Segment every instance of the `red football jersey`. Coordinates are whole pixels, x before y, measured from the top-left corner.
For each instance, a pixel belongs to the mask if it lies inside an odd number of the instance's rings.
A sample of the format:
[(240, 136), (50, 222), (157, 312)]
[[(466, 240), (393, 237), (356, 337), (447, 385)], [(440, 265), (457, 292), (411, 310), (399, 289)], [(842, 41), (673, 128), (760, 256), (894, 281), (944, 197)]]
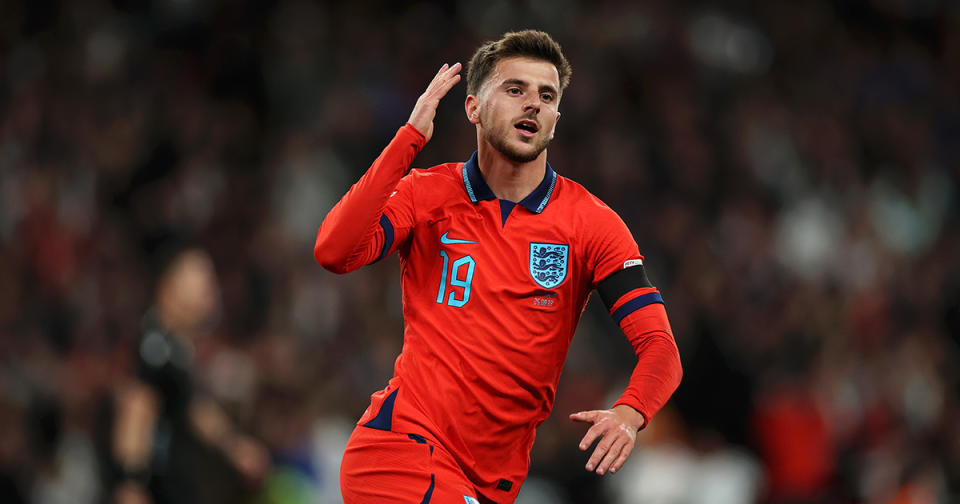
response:
[[(371, 228), (362, 248), (338, 252), (350, 258), (342, 272), (398, 251), (401, 260), (404, 343), (387, 388), (372, 395), (371, 404), (358, 423), (378, 428), (428, 436), (446, 447), (480, 491), (499, 501), (513, 501), (527, 471), (536, 427), (547, 418), (553, 406), (558, 379), (576, 327), (591, 291), (608, 276), (642, 260), (637, 244), (619, 216), (580, 185), (557, 174), (547, 163), (541, 184), (518, 204), (498, 200), (483, 179), (474, 154), (466, 163), (448, 163), (424, 170), (412, 170), (398, 182), (388, 180), (405, 172), (424, 139), (407, 124), (370, 170), (379, 170), (344, 196), (369, 198), (371, 207), (385, 199), (375, 223), (370, 215), (348, 225)], [(632, 392), (620, 399), (649, 417), (663, 404), (645, 405)], [(317, 241), (320, 248), (324, 232), (323, 226)]]

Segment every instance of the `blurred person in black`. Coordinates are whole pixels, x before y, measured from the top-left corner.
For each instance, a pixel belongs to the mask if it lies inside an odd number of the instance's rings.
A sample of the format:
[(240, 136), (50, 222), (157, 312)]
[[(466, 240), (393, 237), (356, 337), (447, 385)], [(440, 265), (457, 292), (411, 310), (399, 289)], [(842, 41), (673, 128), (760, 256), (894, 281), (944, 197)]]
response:
[(195, 343), (214, 327), (220, 304), (220, 293), (211, 257), (199, 249), (182, 248), (166, 255), (157, 284), (153, 305), (144, 316), (141, 335), (136, 347), (134, 376), (115, 387), (111, 411), (107, 416), (111, 429), (101, 439), (105, 496), (108, 501), (120, 504), (144, 504), (208, 502), (231, 502), (264, 479), (269, 463), (268, 453), (260, 443), (237, 429), (228, 415), (214, 400), (200, 390), (194, 377)]

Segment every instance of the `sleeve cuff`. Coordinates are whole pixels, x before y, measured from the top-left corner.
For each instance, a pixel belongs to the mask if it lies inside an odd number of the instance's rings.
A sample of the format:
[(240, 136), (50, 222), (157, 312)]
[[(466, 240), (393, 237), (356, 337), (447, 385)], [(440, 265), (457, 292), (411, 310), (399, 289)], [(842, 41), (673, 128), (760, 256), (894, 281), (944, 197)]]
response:
[(426, 136), (415, 127), (408, 122), (400, 130), (410, 134), (417, 137), (418, 148), (421, 148), (426, 142)]

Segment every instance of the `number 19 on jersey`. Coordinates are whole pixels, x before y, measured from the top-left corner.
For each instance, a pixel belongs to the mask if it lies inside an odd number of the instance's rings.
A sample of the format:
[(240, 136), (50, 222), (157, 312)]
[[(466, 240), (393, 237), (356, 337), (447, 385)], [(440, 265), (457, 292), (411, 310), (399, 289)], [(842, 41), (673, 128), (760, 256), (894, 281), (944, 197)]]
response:
[[(443, 260), (443, 265), (441, 279), (436, 302), (458, 308), (463, 306), (469, 301), (471, 288), (475, 267), (475, 260), (469, 255), (465, 256), (455, 260), (450, 265), (450, 258), (446, 251), (441, 251), (440, 254)], [(446, 299), (443, 298), (448, 289), (448, 268), (449, 270), (449, 287), (450, 291)], [(458, 288), (462, 290), (458, 299)], [(463, 271), (465, 266), (466, 271), (464, 275)]]

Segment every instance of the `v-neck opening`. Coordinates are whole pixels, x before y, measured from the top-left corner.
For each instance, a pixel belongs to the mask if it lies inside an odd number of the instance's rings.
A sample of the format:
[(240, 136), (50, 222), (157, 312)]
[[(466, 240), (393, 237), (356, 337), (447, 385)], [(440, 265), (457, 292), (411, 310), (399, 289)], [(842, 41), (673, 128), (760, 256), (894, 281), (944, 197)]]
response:
[(499, 199), (502, 224), (502, 228), (505, 227), (506, 222), (513, 209), (517, 206), (516, 202), (509, 201), (507, 200)]

